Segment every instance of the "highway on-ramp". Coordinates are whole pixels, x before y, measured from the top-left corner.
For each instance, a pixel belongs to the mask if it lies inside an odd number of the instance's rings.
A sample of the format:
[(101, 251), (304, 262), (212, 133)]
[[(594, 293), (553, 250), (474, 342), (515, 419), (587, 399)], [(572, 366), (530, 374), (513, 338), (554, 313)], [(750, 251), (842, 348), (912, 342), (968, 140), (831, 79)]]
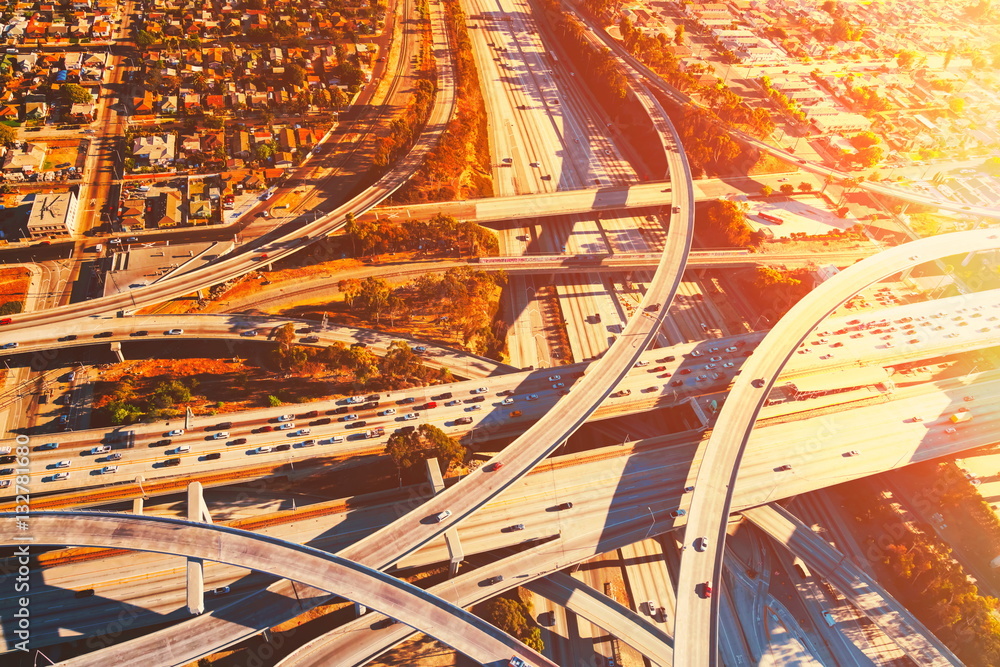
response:
[[(387, 613), (454, 648), (483, 665), (496, 664), (515, 656), (534, 666), (558, 666), (515, 639), (474, 615), (402, 580), (313, 548), (231, 528), (168, 518), (85, 512), (40, 512), (26, 516), (18, 513), (1, 513), (0, 544), (17, 547), (27, 534), (33, 546), (72, 545), (117, 548), (156, 552), (231, 564), (284, 577), (335, 593), (355, 602)], [(28, 522), (29, 532), (17, 531), (15, 520)]]
[(916, 618), (861, 569), (781, 506), (772, 504), (744, 510), (743, 515), (780, 544), (804, 560), (811, 570), (830, 582), (858, 609), (865, 614), (917, 664), (938, 667), (963, 663)]
[(914, 266), (944, 257), (973, 251), (1000, 248), (1000, 235), (989, 229), (942, 235), (901, 245), (852, 265), (821, 284), (790, 309), (767, 335), (746, 363), (732, 388), (715, 424), (699, 469), (689, 511), (677, 591), (677, 613), (675, 625), (675, 665), (717, 665), (718, 627), (718, 596), (705, 597), (702, 593), (704, 583), (721, 584), (722, 566), (728, 516), (743, 454), (758, 414), (779, 374), (798, 347), (815, 327), (851, 296), (877, 281)]

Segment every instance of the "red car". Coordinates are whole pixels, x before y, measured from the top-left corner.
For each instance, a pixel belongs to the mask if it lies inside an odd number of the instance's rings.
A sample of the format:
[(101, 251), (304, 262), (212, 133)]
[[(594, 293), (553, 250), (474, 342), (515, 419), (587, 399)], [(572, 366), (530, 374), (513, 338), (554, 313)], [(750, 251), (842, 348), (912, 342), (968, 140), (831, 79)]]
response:
[(496, 462), (492, 464), (490, 468), (491, 472), (495, 472), (499, 470), (505, 465), (501, 462)]
[(710, 582), (705, 582), (702, 586), (702, 593), (704, 598), (711, 598), (712, 594), (712, 587)]

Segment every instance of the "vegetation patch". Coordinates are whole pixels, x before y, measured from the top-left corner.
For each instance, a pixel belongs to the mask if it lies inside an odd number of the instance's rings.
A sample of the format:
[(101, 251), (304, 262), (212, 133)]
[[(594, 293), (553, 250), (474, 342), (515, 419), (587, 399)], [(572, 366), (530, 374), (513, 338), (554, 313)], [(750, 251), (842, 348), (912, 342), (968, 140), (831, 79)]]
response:
[(877, 577), (897, 600), (905, 606), (968, 666), (985, 667), (1000, 664), (1000, 606), (995, 598), (981, 595), (961, 564), (951, 556), (951, 549), (935, 535), (921, 530), (895, 512), (882, 494), (875, 491), (865, 479), (838, 486), (834, 490), (847, 510), (855, 517), (856, 529), (862, 533), (870, 562), (876, 567)]
[(489, 197), (493, 194), (490, 165), (486, 110), (466, 25), (466, 17), (458, 2), (443, 3), (447, 26), (453, 48), (456, 82), (456, 101), (455, 112), (438, 144), (430, 153), (418, 171), (394, 197), (395, 201), (406, 203), (426, 201), (448, 201), (458, 199)]
[(212, 415), (262, 407), (327, 399), (367, 390), (390, 390), (450, 382), (454, 379), (447, 370), (430, 369), (403, 341), (394, 342), (384, 356), (378, 356), (366, 348), (336, 344), (323, 348), (293, 345), (296, 335), (291, 324), (275, 329), (273, 336), (276, 346), (256, 363), (242, 360), (224, 361), (208, 359), (160, 360), (128, 362), (104, 369), (100, 380), (95, 383), (94, 415), (95, 427), (178, 418), (189, 407), (195, 414)]

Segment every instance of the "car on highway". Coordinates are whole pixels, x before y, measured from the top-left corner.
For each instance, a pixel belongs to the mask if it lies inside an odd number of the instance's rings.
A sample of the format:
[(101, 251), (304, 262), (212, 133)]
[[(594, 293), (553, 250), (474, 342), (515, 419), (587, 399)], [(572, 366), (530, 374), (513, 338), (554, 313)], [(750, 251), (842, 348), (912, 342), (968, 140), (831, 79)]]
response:
[(478, 411), (482, 410), (482, 406), (477, 404), (466, 408), (466, 411)]
[(434, 516), (434, 520), (439, 523), (449, 518), (452, 514), (451, 510), (446, 510), (439, 513)]
[(711, 598), (713, 589), (709, 581), (702, 584), (702, 594), (705, 599)]
[(395, 408), (388, 408), (384, 410), (383, 410), (378, 413), (381, 416), (387, 416), (393, 415), (397, 414)]
[(283, 443), (278, 445), (274, 447), (273, 451), (277, 452), (284, 451), (289, 451), (293, 445), (287, 443)]
[(710, 376), (702, 374), (704, 375), (699, 375), (695, 378), (696, 382), (700, 382), (708, 380), (706, 379)]
[(775, 471), (790, 471), (793, 467), (789, 464), (785, 464), (775, 468)]
[(527, 401), (533, 401), (538, 399), (538, 395), (536, 394), (530, 394), (524, 398)]
[(278, 430), (286, 430), (290, 429), (295, 428), (295, 424), (291, 422), (287, 422), (278, 426)]
[(565, 384), (562, 382), (557, 382), (559, 383), (554, 383), (552, 386), (553, 389), (559, 389), (565, 387)]
[(244, 331), (239, 334), (244, 337), (254, 337), (258, 335), (258, 333), (255, 329), (252, 329)]
[(524, 530), (525, 527), (523, 523), (518, 523), (520, 524), (516, 524), (509, 527), (509, 531), (520, 531)]
[(211, 591), (211, 595), (223, 595), (229, 593), (231, 589), (230, 586), (225, 586), (216, 588)]
[(427, 351), (427, 348), (424, 346), (414, 346), (413, 351), (418, 353), (422, 353)]
[(694, 543), (695, 549), (702, 552), (706, 550), (708, 546), (709, 542), (708, 537), (703, 536), (696, 539)]
[(102, 468), (99, 474), (111, 474), (117, 472), (119, 466), (114, 465), (110, 465)]
[(221, 453), (217, 452), (213, 452), (205, 455), (201, 457), (201, 460), (217, 460), (221, 458)]
[(166, 331), (164, 335), (182, 335), (183, 333), (183, 329), (175, 328), (176, 329), (171, 329), (167, 331)]
[(686, 510), (682, 509), (678, 509), (673, 511), (670, 513), (671, 518), (675, 519), (682, 516), (686, 515)]
[(650, 362), (646, 360), (639, 360), (632, 366), (636, 368), (648, 366)]
[(48, 442), (50, 443), (45, 443), (41, 445), (36, 448), (38, 451), (58, 449), (59, 444), (55, 442)]
[(302, 428), (288, 435), (290, 436), (305, 436), (311, 434), (311, 429), (307, 428)]
[(449, 407), (461, 404), (461, 400), (457, 399), (455, 399), (445, 403), (445, 407)]
[(61, 460), (52, 465), (52, 467), (59, 468), (68, 467), (72, 464), (69, 460)]
[(711, 362), (715, 362), (722, 361), (722, 357), (720, 356), (713, 356), (709, 358), (710, 363)]
[(949, 427), (944, 429), (944, 433), (948, 434), (952, 434), (957, 433), (957, 429), (953, 427)]
[(227, 431), (220, 431), (209, 436), (209, 439), (215, 439), (215, 440), (228, 438), (231, 434)]
[(250, 451), (253, 453), (259, 454), (263, 453), (267, 453), (272, 451), (272, 446), (260, 446)]
[(176, 436), (180, 436), (184, 434), (184, 430), (182, 429), (176, 429), (169, 431), (164, 435), (172, 437)]
[(70, 472), (61, 472), (53, 475), (52, 478), (53, 481), (59, 481), (68, 479), (70, 476)]
[(89, 453), (95, 455), (106, 453), (111, 451), (110, 446), (104, 445), (96, 446), (89, 450)]
[(552, 375), (547, 378), (548, 382), (556, 382), (560, 380), (561, 380), (561, 375)]
[(860, 455), (858, 450), (851, 450), (849, 451), (844, 453), (845, 458), (846, 457), (852, 457)]
[(353, 421), (354, 420), (358, 419), (358, 415), (354, 414), (346, 414), (338, 419), (338, 421), (345, 422)]
[(277, 421), (282, 422), (286, 421), (290, 421), (294, 419), (294, 415), (290, 414), (284, 414), (286, 415), (281, 415), (277, 417)]
[(518, 410), (517, 410), (510, 412), (510, 418), (514, 418), (522, 416), (522, 411)]
[(514, 399), (510, 397), (507, 397), (501, 401), (501, 405), (508, 405), (513, 403)]
[(475, 394), (482, 394), (487, 392), (489, 390), (485, 387), (480, 387), (471, 391), (470, 393)]
[(754, 379), (751, 383), (753, 387), (758, 388), (763, 388), (766, 384), (764, 379), (760, 378), (756, 379)]

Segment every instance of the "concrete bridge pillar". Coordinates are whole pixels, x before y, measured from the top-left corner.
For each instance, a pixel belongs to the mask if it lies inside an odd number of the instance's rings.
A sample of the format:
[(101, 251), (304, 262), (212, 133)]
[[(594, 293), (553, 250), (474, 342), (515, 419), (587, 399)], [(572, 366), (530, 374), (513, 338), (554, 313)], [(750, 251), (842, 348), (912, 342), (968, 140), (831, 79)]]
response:
[(114, 353), (118, 361), (119, 362), (123, 362), (125, 359), (123, 355), (121, 347), (121, 343), (116, 341), (111, 343), (110, 346), (112, 353)]
[[(451, 528), (445, 532), (445, 540), (449, 555), (449, 575), (453, 577), (457, 575), (460, 564), (464, 558), (464, 553), (456, 528)], [(426, 459), (427, 475), (433, 491), (436, 494), (444, 490), (445, 486), (439, 464), (436, 458)]]
[(144, 501), (142, 496), (133, 499), (132, 513), (136, 515), (142, 515), (144, 508)]
[[(189, 613), (196, 615), (204, 612), (204, 588), (203, 563), (201, 559), (189, 558), (187, 562), (187, 605)], [(213, 523), (204, 502), (201, 482), (192, 482), (187, 488), (187, 500), (188, 520), (209, 523)]]

